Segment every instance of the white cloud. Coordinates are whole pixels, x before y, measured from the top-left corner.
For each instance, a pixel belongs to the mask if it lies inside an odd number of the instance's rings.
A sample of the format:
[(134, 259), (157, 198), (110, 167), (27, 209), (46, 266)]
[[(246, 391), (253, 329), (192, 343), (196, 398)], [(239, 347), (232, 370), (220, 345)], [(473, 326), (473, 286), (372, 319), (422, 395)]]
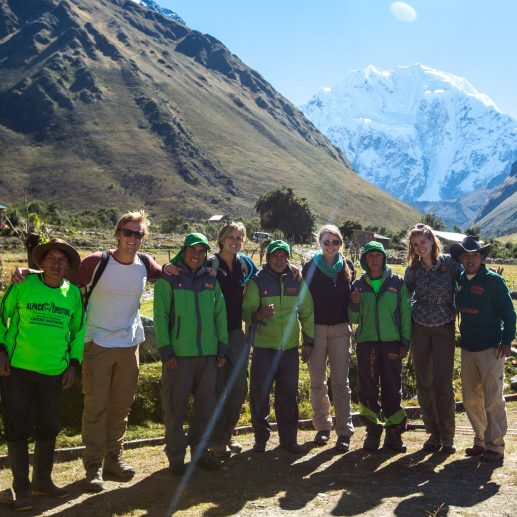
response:
[(332, 90), (332, 88), (330, 87), (323, 87), (322, 90), (327, 93), (331, 92)]
[(397, 1), (390, 4), (390, 10), (393, 15), (397, 20), (409, 23), (413, 23), (417, 18), (417, 14), (414, 8), (408, 4), (404, 2)]

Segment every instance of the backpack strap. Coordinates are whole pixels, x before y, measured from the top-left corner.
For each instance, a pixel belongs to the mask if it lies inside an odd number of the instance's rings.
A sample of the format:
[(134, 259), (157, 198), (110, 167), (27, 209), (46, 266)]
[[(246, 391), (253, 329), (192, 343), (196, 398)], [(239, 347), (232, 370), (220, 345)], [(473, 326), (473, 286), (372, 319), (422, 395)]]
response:
[(84, 296), (84, 306), (87, 307), (89, 299), (93, 290), (97, 284), (105, 269), (108, 263), (110, 256), (109, 250), (105, 250), (102, 254), (100, 261), (95, 271), (94, 275), (90, 284), (86, 288)]
[[(256, 268), (250, 258), (243, 254), (237, 253), (236, 257), (240, 264), (242, 273), (241, 286), (245, 285), (253, 275), (255, 272)], [(216, 271), (220, 271), (224, 276), (228, 275), (226, 271), (219, 267), (220, 263), (220, 258), (216, 255), (212, 255), (208, 260), (210, 267)]]
[(140, 259), (144, 265), (146, 269), (147, 273), (147, 277), (149, 277), (151, 270), (150, 262), (149, 257), (147, 254), (141, 252), (137, 252), (137, 254)]

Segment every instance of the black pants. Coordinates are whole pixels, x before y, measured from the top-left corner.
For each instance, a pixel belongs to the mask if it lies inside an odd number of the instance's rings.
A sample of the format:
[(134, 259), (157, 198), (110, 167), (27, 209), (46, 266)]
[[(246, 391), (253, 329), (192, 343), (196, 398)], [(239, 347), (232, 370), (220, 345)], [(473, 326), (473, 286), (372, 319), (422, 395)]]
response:
[(62, 388), (62, 375), (52, 376), (40, 374), (32, 371), (11, 367), (11, 376), (0, 377), (0, 387), (2, 399), (2, 409), (6, 442), (26, 441), (33, 435), (35, 440), (42, 441), (54, 439), (60, 431), (60, 404)]
[(275, 384), (275, 397), (274, 406), (278, 432), (281, 445), (288, 445), (297, 441), (298, 409), (297, 395), (299, 372), (299, 357), (297, 348), (285, 350), (254, 348), (251, 362), (250, 377), (250, 405), (252, 424), (256, 443), (267, 443), (271, 433), (271, 428), (269, 424), (270, 402), (270, 394), (273, 384)]
[(397, 342), (362, 342), (357, 345), (358, 379), (358, 391), (361, 415), (367, 420), (372, 421), (373, 414), (380, 419), (381, 408), (385, 420), (402, 410), (401, 403), (402, 394), (401, 389), (401, 382), (402, 362), (399, 356), (401, 344)]

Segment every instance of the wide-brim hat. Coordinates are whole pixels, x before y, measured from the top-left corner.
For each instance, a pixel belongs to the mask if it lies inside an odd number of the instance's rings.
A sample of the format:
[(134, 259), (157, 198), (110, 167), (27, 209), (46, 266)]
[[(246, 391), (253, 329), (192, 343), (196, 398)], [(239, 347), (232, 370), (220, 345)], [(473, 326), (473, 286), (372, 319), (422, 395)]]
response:
[(487, 256), (490, 250), (491, 246), (489, 243), (482, 247), (481, 243), (473, 236), (468, 236), (463, 239), (462, 244), (458, 243), (453, 244), (450, 248), (450, 253), (453, 258), (458, 262), (460, 262), (460, 257), (463, 253), (470, 252), (479, 252), (483, 259)]
[(266, 255), (269, 255), (278, 250), (282, 250), (286, 252), (289, 258), (291, 254), (291, 252), (290, 247), (288, 243), (282, 240), (273, 240), (268, 246), (266, 251)]
[(63, 240), (58, 238), (53, 238), (49, 242), (37, 245), (33, 250), (31, 254), (31, 258), (37, 266), (41, 268), (41, 263), (42, 259), (48, 251), (55, 249), (62, 251), (67, 256), (69, 263), (69, 270), (72, 271), (76, 270), (79, 266), (81, 262), (79, 254), (76, 249)]
[(207, 238), (204, 234), (195, 232), (187, 235), (184, 240), (182, 247), (175, 257), (170, 262), (174, 264), (179, 261), (183, 262), (184, 256), (184, 251), (186, 247), (191, 247), (201, 243), (205, 248), (208, 252), (211, 248)]

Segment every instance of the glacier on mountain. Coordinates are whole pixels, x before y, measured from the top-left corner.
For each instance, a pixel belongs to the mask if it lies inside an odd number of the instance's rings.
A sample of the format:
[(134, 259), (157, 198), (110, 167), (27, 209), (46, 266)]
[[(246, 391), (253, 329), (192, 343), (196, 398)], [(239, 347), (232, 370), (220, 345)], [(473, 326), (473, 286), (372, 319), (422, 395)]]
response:
[(499, 111), (494, 102), (486, 95), (476, 90), (465, 78), (417, 64), (409, 66), (401, 66), (390, 72), (370, 66), (364, 70), (350, 72), (337, 84), (316, 94), (300, 109), (347, 157), (360, 175), (393, 195), (410, 203), (456, 201), (466, 194), (477, 190), (494, 188), (508, 176), (512, 165), (517, 159), (517, 121)]

